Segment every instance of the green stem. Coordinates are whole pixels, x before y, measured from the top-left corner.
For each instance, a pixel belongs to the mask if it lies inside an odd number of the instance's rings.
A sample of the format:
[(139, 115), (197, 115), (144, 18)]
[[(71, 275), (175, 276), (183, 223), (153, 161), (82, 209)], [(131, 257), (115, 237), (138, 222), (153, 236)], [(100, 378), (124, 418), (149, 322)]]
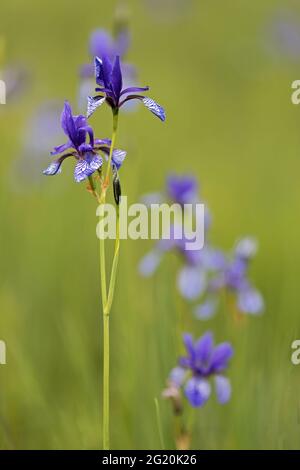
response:
[(161, 448), (163, 450), (165, 450), (165, 446), (163, 434), (162, 427), (160, 411), (158, 399), (156, 397), (154, 400), (155, 402), (156, 414), (158, 429), (159, 436)]
[(114, 256), (112, 264), (111, 276), (110, 279), (108, 297), (105, 308), (105, 314), (109, 315), (111, 308), (113, 300), (116, 278), (118, 263), (119, 256), (120, 240), (120, 224), (119, 209), (117, 206), (117, 219), (116, 236), (115, 247)]
[(114, 110), (116, 111), (113, 111), (113, 130), (112, 135), (111, 144), (108, 162), (105, 180), (103, 185), (107, 188), (109, 184), (109, 180), (111, 169), (111, 164), (113, 152), (115, 145), (117, 131), (118, 125), (118, 110)]
[(110, 349), (109, 342), (109, 315), (103, 314), (103, 369), (103, 450), (110, 450), (110, 442), (109, 419), (109, 382), (110, 362), (109, 353)]
[[(100, 265), (101, 285), (102, 299), (103, 321), (103, 450), (109, 450), (110, 446), (109, 410), (110, 357), (109, 315), (112, 303), (117, 266), (117, 261), (119, 249), (119, 236), (116, 237), (116, 245), (109, 288), (109, 294), (107, 298), (106, 270), (105, 253), (105, 243), (104, 234), (100, 235)], [(106, 200), (106, 194), (109, 183), (113, 151), (115, 146), (118, 122), (118, 113), (117, 111), (113, 113), (113, 128), (110, 151), (108, 160), (106, 176), (102, 186), (102, 191), (99, 200), (99, 204), (105, 204)], [(117, 234), (119, 234), (119, 215), (118, 217)]]

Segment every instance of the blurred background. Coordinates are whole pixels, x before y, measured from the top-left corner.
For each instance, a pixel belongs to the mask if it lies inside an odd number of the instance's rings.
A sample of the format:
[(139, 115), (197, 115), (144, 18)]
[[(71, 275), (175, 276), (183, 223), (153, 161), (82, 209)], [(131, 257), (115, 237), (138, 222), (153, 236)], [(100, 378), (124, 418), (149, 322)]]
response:
[[(167, 448), (173, 448), (171, 404), (160, 399), (169, 371), (177, 362), (176, 312), (182, 311), (186, 329), (197, 337), (208, 329), (214, 331), (217, 341), (231, 340), (236, 351), (229, 372), (233, 388), (232, 401), (222, 408), (211, 399), (204, 408), (196, 411), (192, 447), (198, 449), (277, 449), (300, 448), (300, 366), (292, 366), (290, 359), (292, 341), (300, 338), (300, 261), (299, 238), (300, 109), (291, 103), (291, 83), (300, 77), (300, 6), (297, 0), (238, 1), (184, 0), (133, 0), (121, 3), (127, 7), (132, 41), (127, 60), (137, 66), (140, 85), (151, 85), (151, 96), (167, 109), (167, 121), (164, 126), (143, 109), (121, 115), (118, 145), (129, 153), (121, 173), (123, 191), (130, 203), (137, 202), (142, 194), (162, 189), (167, 172), (191, 172), (199, 178), (202, 196), (208, 203), (213, 215), (211, 240), (228, 251), (238, 237), (249, 234), (258, 238), (260, 248), (250, 274), (265, 298), (265, 315), (234, 324), (225, 308), (210, 322), (195, 321), (187, 305), (178, 298), (174, 275), (175, 258), (168, 258), (152, 279), (141, 279), (137, 269), (140, 258), (153, 246), (151, 241), (124, 241), (121, 246), (120, 265), (111, 320), (111, 447), (118, 449), (157, 449), (160, 445), (154, 398), (159, 397), (162, 426)], [(75, 110), (79, 110), (80, 67), (89, 61), (89, 36), (94, 29), (102, 27), (112, 31), (118, 2), (107, 0), (64, 1), (10, 0), (1, 3), (0, 77), (8, 83), (7, 105), (0, 105), (0, 134), (1, 142), (0, 177), (1, 251), (0, 274), (0, 338), (7, 344), (7, 365), (0, 367), (0, 448), (5, 449), (91, 449), (101, 447), (101, 416), (102, 330), (95, 203), (83, 184), (73, 183), (73, 164), (65, 164), (62, 175), (52, 178), (43, 177), (42, 171), (50, 162), (49, 150), (65, 141), (58, 122), (64, 99), (69, 99)], [(90, 119), (99, 137), (110, 136), (110, 111), (106, 106)]]

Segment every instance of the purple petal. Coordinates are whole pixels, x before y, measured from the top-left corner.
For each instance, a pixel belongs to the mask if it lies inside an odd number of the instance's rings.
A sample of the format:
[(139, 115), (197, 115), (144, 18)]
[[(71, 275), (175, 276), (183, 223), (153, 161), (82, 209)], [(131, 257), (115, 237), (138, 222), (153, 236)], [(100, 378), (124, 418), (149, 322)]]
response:
[(87, 154), (84, 159), (80, 159), (76, 165), (75, 167), (74, 176), (76, 182), (80, 182), (90, 176), (99, 168), (100, 168), (103, 162), (102, 158), (99, 155), (90, 153), (92, 154)]
[(120, 60), (119, 56), (116, 56), (114, 64), (112, 71), (111, 78), (112, 86), (115, 96), (117, 100), (119, 99), (122, 88), (122, 74), (120, 64)]
[(98, 145), (103, 145), (110, 146), (111, 144), (111, 140), (109, 139), (95, 139), (95, 144)]
[(203, 320), (207, 320), (213, 317), (216, 312), (217, 304), (218, 304), (217, 299), (208, 299), (203, 303), (199, 305), (194, 309), (194, 313), (196, 317), (197, 318)]
[(113, 49), (113, 42), (111, 36), (103, 29), (97, 29), (91, 33), (90, 40), (90, 54), (93, 56), (97, 56), (101, 57), (105, 55), (111, 56)]
[(186, 383), (185, 390), (185, 394), (190, 403), (194, 407), (200, 407), (204, 405), (208, 399), (210, 395), (211, 391), (211, 387), (208, 381), (194, 377)]
[(76, 141), (77, 145), (77, 148), (79, 148), (83, 145), (85, 145), (86, 139), (86, 134), (90, 135), (89, 136), (90, 142), (88, 145), (90, 145), (93, 149), (94, 145), (94, 134), (93, 130), (90, 126), (86, 125), (88, 126), (81, 127), (78, 129), (77, 130), (77, 137)]
[(215, 379), (215, 387), (216, 391), (217, 399), (220, 404), (224, 404), (228, 402), (230, 400), (231, 396), (231, 385), (229, 379), (225, 377), (221, 376), (216, 376)]
[(64, 108), (61, 117), (61, 124), (62, 128), (67, 136), (68, 136), (73, 143), (76, 144), (76, 129), (74, 121), (72, 114), (72, 110), (70, 105), (67, 100), (66, 102), (65, 100)]
[(254, 314), (258, 314), (262, 312), (264, 308), (264, 301), (262, 296), (256, 289), (248, 287), (250, 288), (243, 290), (239, 292), (238, 297), (238, 307), (241, 312), (245, 313)]
[(179, 387), (183, 384), (186, 374), (186, 370), (180, 367), (176, 367), (172, 369), (169, 376), (169, 380), (178, 387)]
[(252, 258), (256, 254), (257, 250), (257, 242), (254, 238), (250, 237), (249, 237), (241, 239), (237, 242), (235, 249), (235, 255), (241, 258), (248, 259)]
[(56, 160), (52, 162), (51, 163), (43, 172), (44, 175), (55, 175), (59, 173), (61, 173), (61, 164), (62, 162), (58, 160)]
[[(103, 79), (104, 87), (109, 89), (110, 87), (112, 75), (112, 65), (110, 60), (108, 56), (107, 55), (103, 55), (102, 57), (102, 61), (100, 61), (101, 67), (101, 72)], [(99, 67), (99, 62), (98, 65)]]
[(105, 97), (90, 97), (90, 95), (87, 99), (87, 118), (88, 118), (94, 113), (96, 109), (102, 105), (105, 101)]
[(152, 99), (148, 97), (144, 97), (142, 100), (142, 101), (147, 108), (162, 121), (164, 122), (166, 118), (165, 111), (163, 107), (162, 107), (158, 104)]
[(116, 149), (113, 151), (112, 160), (112, 165), (113, 163), (116, 167), (118, 171), (120, 167), (121, 167), (126, 157), (127, 152), (120, 149)]
[(61, 153), (67, 150), (71, 147), (72, 147), (72, 143), (70, 141), (65, 144), (59, 145), (61, 146), (54, 147), (54, 151), (51, 152), (51, 155), (56, 155)]
[(189, 300), (194, 300), (198, 298), (204, 291), (206, 286), (206, 277), (203, 271), (197, 267), (191, 266), (187, 266), (182, 268), (179, 274), (177, 282), (179, 290), (183, 297)]
[(102, 86), (104, 85), (104, 81), (103, 66), (102, 61), (99, 57), (95, 57), (94, 60), (95, 74), (96, 82), (97, 84)]
[(209, 248), (205, 248), (202, 250), (203, 256), (203, 260), (202, 260), (205, 267), (206, 268), (213, 271), (224, 270), (226, 267), (226, 258), (224, 253), (220, 250), (208, 247)]
[(75, 126), (78, 131), (81, 127), (89, 126), (88, 125), (86, 116), (82, 115), (75, 116), (73, 117)]
[(103, 163), (103, 160), (101, 156), (97, 154), (90, 152), (86, 154), (84, 158), (88, 163), (91, 169), (91, 170), (95, 171), (101, 167)]
[(186, 350), (188, 354), (191, 358), (194, 358), (195, 354), (194, 343), (192, 335), (188, 333), (184, 333), (183, 336), (183, 340)]
[(245, 287), (247, 283), (246, 274), (247, 276), (247, 268), (248, 266), (247, 261), (241, 258), (235, 258), (225, 271), (225, 282), (228, 287), (234, 289), (239, 290)]
[(123, 57), (126, 53), (129, 47), (130, 41), (130, 35), (128, 29), (123, 27), (119, 32), (115, 41), (115, 48), (116, 54), (120, 55), (120, 57)]
[(128, 93), (137, 93), (146, 91), (150, 90), (149, 89), (148, 85), (147, 87), (130, 87), (123, 89), (120, 95), (121, 96)]
[(220, 372), (225, 369), (228, 365), (228, 363), (231, 358), (233, 354), (233, 349), (230, 343), (225, 342), (220, 344), (214, 349), (211, 359), (211, 364), (210, 369), (211, 373), (216, 373)]
[(207, 332), (195, 343), (194, 347), (197, 361), (198, 361), (202, 364), (207, 364), (207, 363), (211, 357), (213, 352), (214, 342), (213, 335), (211, 332)]
[(61, 172), (61, 165), (64, 160), (70, 156), (72, 155), (70, 154), (66, 154), (57, 159), (52, 162), (51, 163), (43, 172), (44, 175), (52, 176), (57, 174)]
[(192, 203), (196, 201), (198, 197), (198, 182), (196, 178), (192, 175), (187, 175), (179, 176), (172, 174), (167, 177), (166, 186), (168, 196), (174, 201), (182, 204)]
[(81, 154), (91, 152), (93, 152), (93, 147), (88, 143), (82, 143), (78, 148), (78, 149)]
[(161, 253), (160, 253), (156, 251), (152, 251), (145, 255), (142, 259), (139, 264), (139, 271), (142, 276), (147, 277), (151, 276), (156, 270), (159, 265), (161, 261)]

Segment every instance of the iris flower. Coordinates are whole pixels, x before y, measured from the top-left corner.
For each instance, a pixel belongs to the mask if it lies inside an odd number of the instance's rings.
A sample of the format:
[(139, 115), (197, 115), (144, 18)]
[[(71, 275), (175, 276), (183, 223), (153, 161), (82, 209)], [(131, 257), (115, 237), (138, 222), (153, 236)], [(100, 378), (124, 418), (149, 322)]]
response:
[[(206, 403), (211, 394), (211, 384), (210, 379), (214, 378), (214, 384), (217, 398), (220, 404), (224, 404), (229, 401), (231, 394), (231, 385), (229, 380), (223, 375), (228, 366), (230, 360), (233, 355), (233, 349), (230, 343), (225, 342), (215, 346), (212, 333), (208, 332), (195, 342), (190, 334), (184, 334), (183, 338), (187, 354), (186, 356), (179, 359), (179, 365), (171, 371), (168, 382), (173, 388), (177, 386), (177, 389), (184, 388), (184, 392), (188, 400), (193, 407), (201, 407)], [(164, 391), (163, 396), (168, 396), (168, 389)]]
[(113, 112), (117, 112), (124, 104), (132, 100), (139, 100), (155, 115), (161, 120), (165, 122), (165, 112), (163, 108), (153, 100), (140, 94), (150, 89), (147, 87), (133, 87), (123, 88), (123, 79), (119, 55), (115, 57), (114, 62), (111, 62), (110, 58), (105, 54), (101, 59), (99, 57), (95, 57), (95, 70), (96, 82), (98, 86), (95, 91), (102, 94), (92, 97), (88, 97), (88, 104), (87, 117), (90, 117), (99, 106), (100, 106), (106, 101), (108, 105), (112, 108)]
[[(87, 121), (87, 119), (84, 115), (73, 116), (70, 104), (66, 100), (61, 117), (61, 126), (68, 139), (66, 143), (54, 148), (52, 155), (61, 155), (53, 161), (43, 173), (46, 175), (55, 175), (61, 172), (61, 166), (64, 160), (69, 157), (74, 157), (76, 161), (74, 176), (77, 183), (89, 177), (103, 166), (103, 159), (99, 153), (101, 150), (107, 157), (110, 150), (111, 141), (108, 139), (95, 139), (93, 130)], [(112, 166), (118, 170), (122, 164), (126, 156), (126, 152), (118, 149), (114, 149), (112, 159)], [(89, 140), (87, 143), (87, 136)]]

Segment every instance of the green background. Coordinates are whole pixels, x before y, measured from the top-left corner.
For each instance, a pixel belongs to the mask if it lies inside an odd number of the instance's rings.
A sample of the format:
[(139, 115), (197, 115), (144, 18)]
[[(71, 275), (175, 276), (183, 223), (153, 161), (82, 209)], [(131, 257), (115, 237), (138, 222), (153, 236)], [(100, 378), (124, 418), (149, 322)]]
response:
[[(224, 304), (216, 318), (206, 323), (194, 320), (190, 308), (179, 299), (175, 285), (174, 266), (179, 263), (174, 257), (167, 258), (153, 279), (141, 279), (137, 270), (139, 259), (153, 246), (151, 241), (123, 241), (121, 247), (120, 265), (111, 319), (111, 447), (121, 449), (160, 449), (154, 401), (158, 396), (166, 447), (173, 447), (173, 420), (169, 403), (159, 399), (169, 371), (176, 363), (178, 341), (176, 319), (179, 313), (184, 316), (185, 329), (198, 336), (208, 329), (214, 330), (217, 341), (231, 340), (236, 351), (229, 372), (233, 388), (232, 401), (222, 408), (213, 397), (203, 409), (195, 411), (192, 447), (197, 449), (300, 448), (300, 366), (293, 366), (290, 360), (292, 340), (300, 338), (299, 239), (300, 108), (291, 104), (291, 83), (300, 77), (300, 60), (284, 54), (271, 33), (272, 23), (284, 6), (300, 27), (300, 10), (296, 1), (255, 0), (191, 1), (181, 10), (175, 11), (176, 0), (170, 10), (150, 10), (148, 1), (128, 1), (133, 42), (127, 61), (137, 64), (141, 85), (151, 84), (151, 96), (167, 109), (167, 121), (164, 125), (141, 107), (134, 113), (121, 115), (118, 145), (129, 153), (121, 173), (123, 191), (133, 204), (145, 192), (160, 190), (169, 171), (193, 172), (201, 182), (201, 192), (213, 214), (211, 241), (228, 251), (239, 236), (251, 234), (259, 240), (260, 250), (253, 264), (251, 277), (264, 296), (266, 304), (265, 315), (236, 324)], [(0, 336), (7, 344), (7, 365), (0, 366), (0, 448), (5, 449), (101, 448), (101, 410), (102, 332), (95, 203), (83, 185), (74, 184), (72, 177), (73, 164), (64, 164), (63, 174), (55, 178), (35, 177), (25, 182), (18, 164), (26, 123), (41, 101), (69, 99), (76, 107), (79, 65), (88, 61), (88, 36), (95, 27), (112, 27), (115, 6), (113, 1), (7, 0), (1, 4), (1, 33), (6, 39), (6, 63), (23, 63), (30, 72), (29, 85), (23, 95), (0, 107), (0, 216)], [(102, 108), (91, 120), (99, 137), (109, 137), (111, 123), (109, 108)], [(36, 176), (48, 165), (49, 157), (44, 152), (35, 164)], [(62, 134), (52, 145), (65, 142)]]

